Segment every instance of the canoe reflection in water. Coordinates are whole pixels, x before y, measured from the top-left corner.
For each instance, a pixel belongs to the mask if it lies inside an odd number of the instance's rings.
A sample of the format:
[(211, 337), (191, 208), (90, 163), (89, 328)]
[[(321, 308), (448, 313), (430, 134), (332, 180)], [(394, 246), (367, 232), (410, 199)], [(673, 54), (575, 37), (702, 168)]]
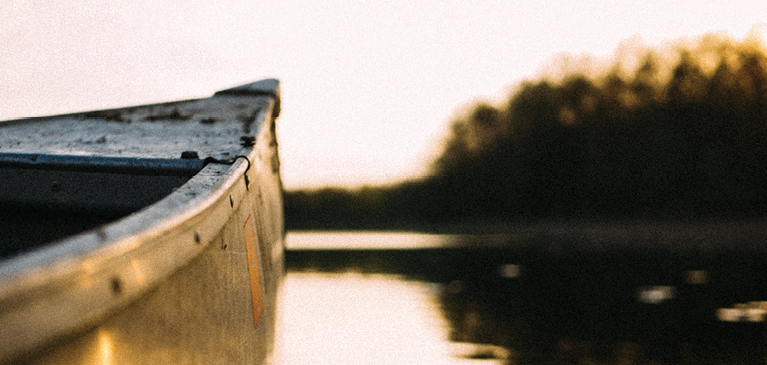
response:
[[(431, 309), (441, 317), (452, 361), (458, 359), (509, 364), (763, 364), (766, 352), (764, 315), (767, 311), (767, 261), (762, 248), (734, 243), (745, 238), (725, 229), (701, 234), (699, 229), (687, 229), (671, 234), (651, 232), (644, 235), (610, 231), (588, 236), (581, 231), (541, 235), (440, 236), (409, 234), (391, 234), (392, 238), (407, 241), (400, 250), (393, 243), (382, 249), (368, 248), (364, 243), (327, 250), (300, 244), (305, 240), (333, 239), (333, 234), (290, 233), (287, 240), (288, 281), (313, 275), (390, 274), (386, 279), (421, 286), (436, 305)], [(359, 323), (382, 317), (384, 322), (398, 315), (395, 310), (375, 310), (368, 314), (346, 308), (333, 315), (350, 315)], [(372, 291), (357, 303), (384, 300)], [(314, 334), (329, 336), (327, 328)], [(347, 234), (339, 239), (352, 240)], [(429, 363), (452, 363), (446, 360)]]

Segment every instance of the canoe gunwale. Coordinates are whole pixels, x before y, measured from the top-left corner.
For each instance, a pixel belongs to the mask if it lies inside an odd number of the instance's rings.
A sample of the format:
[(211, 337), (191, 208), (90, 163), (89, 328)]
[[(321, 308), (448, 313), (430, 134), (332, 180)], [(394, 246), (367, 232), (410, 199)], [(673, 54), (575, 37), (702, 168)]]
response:
[(66, 171), (79, 172), (103, 172), (116, 174), (162, 176), (195, 176), (209, 161), (197, 159), (136, 158), (132, 157), (85, 156), (30, 153), (0, 153), (0, 168), (7, 168)]
[[(259, 158), (256, 147), (243, 147), (232, 152), (246, 157), (225, 164), (212, 162), (208, 163), (186, 183), (158, 202), (133, 214), (98, 228), (59, 241), (42, 248), (0, 263), (0, 332), (5, 340), (0, 350), (0, 364), (30, 354), (38, 348), (91, 327), (114, 311), (130, 303), (150, 290), (202, 252), (227, 222), (230, 212), (236, 210), (248, 195), (248, 179), (252, 190), (255, 182), (255, 172), (248, 169), (252, 162)], [(266, 109), (260, 112), (253, 126), (257, 137), (263, 133), (270, 133), (274, 127), (273, 111), (279, 99), (273, 97)]]

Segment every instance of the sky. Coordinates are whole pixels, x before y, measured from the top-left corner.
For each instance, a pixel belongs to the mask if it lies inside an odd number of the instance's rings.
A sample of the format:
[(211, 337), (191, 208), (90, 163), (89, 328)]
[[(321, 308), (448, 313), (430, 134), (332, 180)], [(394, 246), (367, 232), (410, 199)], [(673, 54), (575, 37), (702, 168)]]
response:
[(767, 33), (767, 5), (753, 1), (697, 0), (658, 1), (556, 0), (453, 0), (325, 1), (167, 0), (116, 0), (108, 2), (89, 0), (5, 0), (0, 10), (0, 120), (209, 96), (218, 90), (264, 78), (280, 78), (282, 87), (282, 111), (278, 126), (283, 182), (287, 189), (388, 184), (425, 175), (448, 133), (450, 121), (478, 101), (502, 102), (521, 81), (535, 79), (562, 56), (609, 58), (622, 43), (637, 42), (653, 48), (715, 32), (741, 40), (751, 33)]

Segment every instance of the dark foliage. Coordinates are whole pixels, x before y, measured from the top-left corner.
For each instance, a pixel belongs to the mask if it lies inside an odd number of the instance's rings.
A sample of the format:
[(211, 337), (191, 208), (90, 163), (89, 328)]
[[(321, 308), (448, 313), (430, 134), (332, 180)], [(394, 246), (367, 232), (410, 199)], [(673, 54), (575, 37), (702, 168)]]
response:
[(452, 122), (450, 135), (439, 158), (434, 162), (431, 177), (394, 186), (350, 191), (332, 190), (288, 192), (285, 200), (289, 224), (344, 226), (414, 222), (444, 222), (547, 218), (680, 218), (753, 216), (767, 214), (767, 54), (758, 44), (705, 37), (697, 47), (681, 49), (671, 63), (650, 52), (634, 71), (624, 72), (619, 62), (602, 76), (567, 75), (560, 81), (542, 80), (522, 84), (503, 106), (479, 103), (465, 116)]

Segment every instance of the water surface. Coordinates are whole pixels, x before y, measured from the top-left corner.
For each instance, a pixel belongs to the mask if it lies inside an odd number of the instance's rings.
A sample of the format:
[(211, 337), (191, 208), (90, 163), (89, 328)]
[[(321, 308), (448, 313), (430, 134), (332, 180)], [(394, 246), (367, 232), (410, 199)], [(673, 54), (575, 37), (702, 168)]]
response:
[(468, 343), (460, 344), (449, 341), (449, 326), (442, 316), (433, 285), (392, 275), (366, 275), (355, 273), (295, 273), (288, 273), (282, 295), (282, 335), (280, 341), (282, 352), (282, 364), (460, 364), (501, 364), (500, 360), (490, 359), (480, 361), (469, 359), (478, 348)]
[(762, 235), (751, 230), (746, 237), (730, 233), (675, 231), (638, 234), (624, 231), (589, 230), (587, 235), (566, 230), (559, 233), (457, 236), (375, 232), (335, 232), (288, 234), (287, 273), (282, 302), (282, 349), (284, 364), (481, 364), (764, 364), (767, 333), (764, 322), (767, 314), (767, 258), (760, 242), (750, 243)]

